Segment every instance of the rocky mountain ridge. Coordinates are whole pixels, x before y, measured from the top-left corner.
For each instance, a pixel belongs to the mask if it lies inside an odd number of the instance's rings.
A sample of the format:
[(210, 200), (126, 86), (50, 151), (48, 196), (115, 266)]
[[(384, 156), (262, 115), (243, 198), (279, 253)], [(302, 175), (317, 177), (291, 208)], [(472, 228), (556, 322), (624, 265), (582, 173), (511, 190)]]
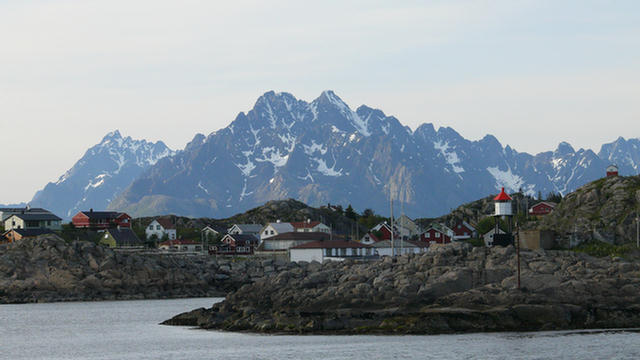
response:
[(550, 192), (566, 194), (588, 182), (602, 177), (607, 164), (618, 163), (622, 175), (636, 174), (640, 169), (640, 140), (619, 138), (615, 142), (603, 145), (598, 154), (591, 150), (575, 149), (563, 142), (555, 150), (533, 155), (519, 152), (490, 135), (476, 141), (467, 140), (450, 128), (424, 124), (413, 131), (382, 111), (364, 105), (353, 110), (332, 91), (326, 91), (309, 103), (288, 94), (270, 91), (261, 96), (250, 111), (240, 113), (230, 125), (206, 136), (198, 133), (183, 150), (173, 152), (160, 143), (137, 147), (147, 151), (141, 155), (118, 150), (118, 146), (134, 140), (121, 139), (120, 133), (109, 135), (55, 183), (49, 184), (33, 198), (32, 204), (50, 208), (66, 219), (80, 208), (108, 208), (127, 212), (137, 217), (171, 213), (184, 216), (221, 218), (230, 216), (273, 200), (292, 198), (316, 207), (325, 203), (351, 204), (359, 211), (369, 208), (388, 216), (388, 199), (391, 192), (396, 202), (410, 217), (437, 217), (462, 204), (494, 193), (503, 186), (510, 192), (522, 191), (526, 195), (546, 194)]
[(394, 117), (364, 105), (353, 110), (332, 91), (326, 91), (310, 103), (300, 100), (287, 93), (277, 93), (270, 91), (261, 96), (249, 112), (239, 114), (229, 126), (206, 136), (199, 134), (180, 154), (160, 161), (138, 178), (109, 206), (113, 209), (122, 209), (138, 215), (167, 212), (193, 216), (224, 217), (275, 199), (293, 198), (315, 206), (325, 203), (351, 204), (357, 209), (372, 208), (387, 215), (389, 192), (411, 217), (437, 217), (460, 204), (492, 194), (503, 185), (510, 193), (520, 190), (529, 195), (552, 192), (565, 194), (588, 182), (603, 176), (605, 166), (617, 161), (623, 174), (635, 174), (640, 163), (637, 139), (626, 140), (622, 138), (604, 146), (599, 154), (584, 149), (574, 150), (568, 143), (561, 143), (556, 150), (533, 155), (518, 152), (509, 146), (503, 147), (494, 136), (488, 135), (478, 141), (467, 141), (451, 128), (436, 129), (432, 124), (423, 124), (414, 131), (404, 126)]
[(161, 141), (154, 143), (123, 136), (116, 130), (109, 133), (96, 145), (87, 150), (83, 157), (79, 160), (55, 182), (48, 183), (42, 190), (38, 191), (30, 202), (30, 206), (43, 207), (68, 220), (80, 210), (97, 209), (105, 209), (112, 200), (146, 169), (155, 164), (162, 158), (175, 155), (175, 151), (171, 150)]

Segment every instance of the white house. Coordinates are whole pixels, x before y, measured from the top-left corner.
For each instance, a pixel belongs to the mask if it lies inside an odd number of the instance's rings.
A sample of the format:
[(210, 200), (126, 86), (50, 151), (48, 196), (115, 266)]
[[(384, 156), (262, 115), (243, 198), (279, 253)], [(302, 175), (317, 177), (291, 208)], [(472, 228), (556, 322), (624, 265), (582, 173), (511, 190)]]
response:
[(420, 235), (422, 232), (422, 228), (406, 215), (402, 214), (401, 216), (394, 220), (394, 226), (397, 233), (402, 236), (409, 238)]
[[(496, 230), (494, 227), (493, 229), (483, 235), (485, 245), (489, 247), (492, 246), (493, 246), (493, 241), (495, 233), (496, 235)], [(498, 230), (498, 234), (505, 234), (505, 232), (503, 230), (499, 229)]]
[(190, 240), (178, 239), (176, 240), (168, 240), (163, 242), (158, 245), (158, 248), (166, 251), (177, 252), (201, 252), (203, 248), (201, 243)]
[(4, 230), (21, 229), (40, 229), (61, 230), (61, 223), (62, 219), (55, 215), (50, 213), (23, 213), (18, 214), (13, 214), (4, 220)]
[(331, 235), (323, 232), (288, 232), (268, 237), (268, 238), (262, 240), (260, 247), (260, 250), (269, 251), (285, 251), (293, 247), (306, 243), (318, 241), (328, 241), (331, 239)]
[(289, 223), (293, 226), (295, 232), (319, 232), (330, 233), (331, 229), (326, 225), (318, 221), (312, 221), (308, 218), (307, 221), (301, 222), (293, 222)]
[(163, 239), (166, 233), (168, 240), (175, 240), (177, 237), (176, 227), (170, 219), (164, 218), (159, 218), (152, 221), (145, 229), (146, 238), (149, 239), (155, 235), (157, 239)]
[(235, 224), (227, 230), (227, 233), (233, 235), (252, 235), (259, 236), (261, 230), (263, 226), (259, 224)]
[(347, 258), (371, 258), (375, 257), (374, 247), (354, 241), (336, 240), (329, 240), (327, 241), (316, 241), (296, 246), (289, 249), (289, 257), (291, 262), (295, 262), (304, 261), (308, 262), (315, 261), (322, 262), (331, 260), (336, 261), (341, 261)]
[(261, 229), (260, 234), (260, 239), (262, 240), (281, 234), (292, 232), (296, 231), (295, 230), (291, 223), (277, 221), (279, 222), (269, 223)]

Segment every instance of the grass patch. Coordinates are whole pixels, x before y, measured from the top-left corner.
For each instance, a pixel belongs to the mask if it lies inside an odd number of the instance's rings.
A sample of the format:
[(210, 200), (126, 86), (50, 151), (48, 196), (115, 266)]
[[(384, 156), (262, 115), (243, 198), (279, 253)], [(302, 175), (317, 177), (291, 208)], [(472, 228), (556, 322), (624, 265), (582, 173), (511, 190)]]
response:
[(634, 246), (630, 244), (618, 245), (613, 245), (600, 241), (594, 240), (582, 244), (572, 249), (573, 251), (585, 253), (592, 256), (599, 257), (603, 257), (607, 256), (612, 257), (622, 257), (627, 254), (634, 249)]

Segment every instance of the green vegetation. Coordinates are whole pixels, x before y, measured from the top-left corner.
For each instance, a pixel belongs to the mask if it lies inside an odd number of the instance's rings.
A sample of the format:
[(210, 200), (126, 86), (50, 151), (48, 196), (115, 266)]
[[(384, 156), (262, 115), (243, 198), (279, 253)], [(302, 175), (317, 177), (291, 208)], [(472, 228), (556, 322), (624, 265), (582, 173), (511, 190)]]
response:
[[(484, 234), (485, 234), (495, 228), (495, 217), (491, 216), (488, 216), (479, 221), (477, 225), (476, 224), (476, 229), (479, 235)], [(501, 230), (506, 231), (508, 227), (506, 222), (505, 221), (501, 219), (500, 222), (499, 226)]]
[(365, 209), (362, 214), (358, 219), (358, 223), (367, 229), (370, 229), (380, 223), (388, 220), (387, 218), (376, 214), (372, 209)]
[(612, 245), (604, 242), (593, 240), (582, 244), (574, 248), (573, 247), (573, 251), (585, 253), (592, 256), (599, 257), (603, 257), (607, 256), (614, 257), (622, 257), (626, 255), (635, 248), (635, 245), (630, 244), (618, 245)]
[(482, 238), (472, 238), (464, 241), (475, 247), (480, 247), (485, 246), (484, 239)]

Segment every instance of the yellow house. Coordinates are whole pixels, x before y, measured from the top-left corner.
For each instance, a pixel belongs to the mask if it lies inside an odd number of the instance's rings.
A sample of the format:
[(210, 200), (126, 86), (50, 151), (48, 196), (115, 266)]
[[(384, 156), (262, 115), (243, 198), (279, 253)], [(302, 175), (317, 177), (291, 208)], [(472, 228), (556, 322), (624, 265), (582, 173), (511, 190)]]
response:
[(106, 230), (101, 235), (99, 242), (99, 244), (112, 248), (120, 248), (124, 247), (131, 248), (141, 248), (145, 245), (130, 228), (112, 228)]

